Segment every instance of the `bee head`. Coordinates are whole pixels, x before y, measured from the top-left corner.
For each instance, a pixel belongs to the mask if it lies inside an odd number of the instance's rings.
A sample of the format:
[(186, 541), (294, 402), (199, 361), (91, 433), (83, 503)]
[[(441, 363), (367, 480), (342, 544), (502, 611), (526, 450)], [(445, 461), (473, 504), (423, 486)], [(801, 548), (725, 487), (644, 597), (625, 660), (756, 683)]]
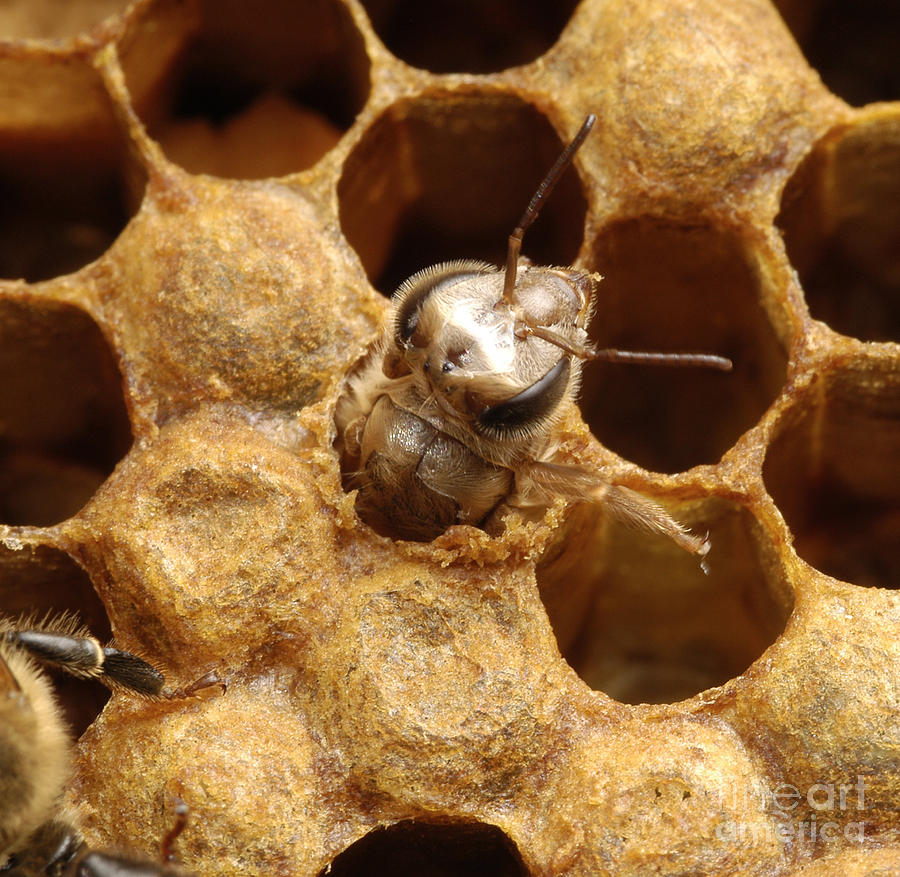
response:
[(433, 397), (448, 414), (464, 422), (477, 433), (490, 439), (514, 439), (534, 433), (552, 417), (573, 382), (571, 358), (552, 345), (537, 338), (517, 337), (515, 312), (502, 298), (503, 273), (493, 266), (472, 262), (453, 262), (427, 268), (406, 281), (396, 292), (393, 333), (395, 352), (404, 360), (404, 372), (414, 375), (424, 396)]

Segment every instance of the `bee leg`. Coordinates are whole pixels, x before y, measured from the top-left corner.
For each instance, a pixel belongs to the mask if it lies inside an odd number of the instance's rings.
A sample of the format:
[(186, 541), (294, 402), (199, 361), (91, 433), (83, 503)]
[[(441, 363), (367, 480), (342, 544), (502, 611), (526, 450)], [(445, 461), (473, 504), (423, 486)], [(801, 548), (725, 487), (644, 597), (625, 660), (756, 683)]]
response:
[(180, 799), (176, 801), (174, 809), (175, 817), (175, 822), (163, 838), (160, 851), (161, 858), (164, 863), (168, 863), (176, 861), (176, 856), (174, 852), (174, 846), (175, 842), (185, 829), (187, 825), (189, 813), (189, 807), (185, 802)]
[(616, 518), (645, 531), (668, 537), (677, 545), (690, 553), (703, 557), (708, 553), (710, 546), (708, 534), (701, 537), (690, 532), (686, 527), (676, 520), (660, 505), (630, 489), (619, 485), (602, 484), (595, 487), (591, 495), (593, 501), (600, 503)]
[(132, 691), (150, 697), (160, 696), (166, 680), (163, 673), (143, 659), (132, 653), (104, 646), (103, 651), (104, 658), (101, 668), (101, 680), (113, 685), (120, 685)]
[(84, 846), (81, 834), (64, 818), (54, 818), (47, 821), (34, 832), (23, 847), (10, 855), (0, 869), (1, 877), (28, 877), (28, 875), (42, 875), (42, 877), (71, 877), (78, 855), (83, 851)]
[(226, 684), (216, 671), (210, 671), (185, 687), (169, 691), (164, 696), (169, 700), (190, 699), (205, 700), (220, 696), (226, 692)]
[(111, 647), (104, 647), (84, 630), (76, 628), (66, 619), (57, 631), (49, 626), (45, 629), (8, 629), (1, 635), (11, 645), (22, 649), (40, 662), (57, 667), (73, 676), (84, 678), (97, 678), (110, 687), (120, 686), (149, 697), (160, 696), (166, 679), (159, 670), (137, 655)]
[(683, 549), (702, 558), (708, 553), (710, 546), (708, 536), (697, 536), (675, 519), (659, 504), (626, 487), (601, 481), (594, 473), (580, 467), (546, 462), (536, 462), (529, 465), (525, 474), (532, 486), (549, 497), (560, 496), (573, 501), (587, 501), (599, 504), (614, 517), (630, 525), (650, 533), (667, 537)]
[(184, 873), (174, 868), (150, 862), (140, 861), (111, 853), (92, 851), (78, 862), (78, 871), (65, 877), (179, 877)]
[(90, 851), (78, 864), (78, 869), (73, 876), (67, 873), (66, 877), (192, 877), (175, 864), (176, 858), (173, 848), (175, 841), (184, 830), (188, 822), (189, 808), (183, 801), (177, 800), (175, 806), (175, 823), (162, 840), (160, 851), (160, 862), (143, 861), (102, 851)]
[(66, 869), (75, 858), (83, 845), (83, 841), (79, 832), (70, 825), (59, 820), (54, 820), (42, 829), (44, 836), (42, 840), (43, 848), (47, 850), (48, 856), (47, 863), (43, 872), (48, 875), (61, 875), (66, 873)]

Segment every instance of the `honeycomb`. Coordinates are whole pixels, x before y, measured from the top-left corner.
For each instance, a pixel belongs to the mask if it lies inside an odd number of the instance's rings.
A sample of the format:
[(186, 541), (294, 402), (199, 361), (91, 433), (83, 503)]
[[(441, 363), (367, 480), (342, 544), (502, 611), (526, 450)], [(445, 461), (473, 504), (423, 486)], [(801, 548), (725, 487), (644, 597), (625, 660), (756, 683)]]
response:
[[(92, 844), (156, 855), (179, 797), (192, 813), (176, 848), (185, 867), (201, 875), (622, 875), (669, 874), (851, 875), (900, 873), (900, 238), (900, 107), (896, 85), (896, 14), (889, 4), (693, 0), (415, 3), (404, 0), (260, 1), (39, 2), (0, 4), (0, 431), (0, 606), (4, 613), (76, 609), (95, 632), (157, 660), (179, 686), (215, 670), (228, 686), (219, 698), (146, 702), (84, 683), (58, 686), (79, 741), (68, 799)], [(500, 536), (461, 525), (422, 545), (377, 534), (360, 521), (342, 485), (333, 416), (344, 378), (382, 330), (395, 284), (424, 265), (461, 256), (502, 262), (507, 236), (542, 175), (589, 111), (600, 121), (524, 243), (535, 262), (578, 266), (604, 274), (592, 336), (603, 347), (718, 352), (736, 363), (730, 375), (593, 365), (558, 432), (563, 455), (658, 500), (712, 543), (708, 575), (676, 547), (608, 521), (597, 506), (556, 504), (537, 522), (510, 516)]]

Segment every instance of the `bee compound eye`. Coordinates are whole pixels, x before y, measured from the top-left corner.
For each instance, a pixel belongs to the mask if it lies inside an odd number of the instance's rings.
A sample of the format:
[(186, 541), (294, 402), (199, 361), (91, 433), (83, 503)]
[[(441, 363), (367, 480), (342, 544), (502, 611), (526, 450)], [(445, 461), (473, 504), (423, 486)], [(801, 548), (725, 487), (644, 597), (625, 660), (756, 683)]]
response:
[(538, 425), (551, 415), (563, 398), (569, 383), (571, 364), (568, 356), (563, 356), (546, 374), (518, 394), (503, 402), (485, 408), (478, 416), (477, 422), (485, 432), (499, 435), (520, 433)]
[(395, 309), (394, 322), (394, 337), (399, 346), (408, 346), (425, 347), (430, 340), (418, 329), (422, 308), (429, 297), (464, 279), (479, 276), (497, 270), (492, 266), (481, 263), (464, 261), (444, 263), (424, 269), (403, 282), (393, 295)]
[[(407, 346), (411, 344), (418, 347), (423, 347), (422, 339), (417, 331), (420, 317), (420, 306), (431, 292), (431, 286), (423, 283), (413, 284), (416, 278), (411, 278), (397, 291), (397, 308), (395, 318), (395, 338), (399, 346)], [(412, 284), (407, 292), (403, 291), (408, 284)]]

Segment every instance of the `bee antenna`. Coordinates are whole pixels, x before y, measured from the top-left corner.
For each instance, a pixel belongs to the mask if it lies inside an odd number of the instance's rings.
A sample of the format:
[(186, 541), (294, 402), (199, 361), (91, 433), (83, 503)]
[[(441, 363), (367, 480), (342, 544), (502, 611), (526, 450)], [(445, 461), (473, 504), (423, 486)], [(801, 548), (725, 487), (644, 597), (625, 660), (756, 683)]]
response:
[(573, 139), (560, 155), (532, 197), (524, 213), (509, 238), (502, 299), (507, 304), (511, 303), (517, 275), (517, 264), (525, 232), (538, 216), (544, 199), (550, 194), (561, 176), (571, 163), (575, 154), (581, 146), (596, 121), (596, 114), (589, 114)]

